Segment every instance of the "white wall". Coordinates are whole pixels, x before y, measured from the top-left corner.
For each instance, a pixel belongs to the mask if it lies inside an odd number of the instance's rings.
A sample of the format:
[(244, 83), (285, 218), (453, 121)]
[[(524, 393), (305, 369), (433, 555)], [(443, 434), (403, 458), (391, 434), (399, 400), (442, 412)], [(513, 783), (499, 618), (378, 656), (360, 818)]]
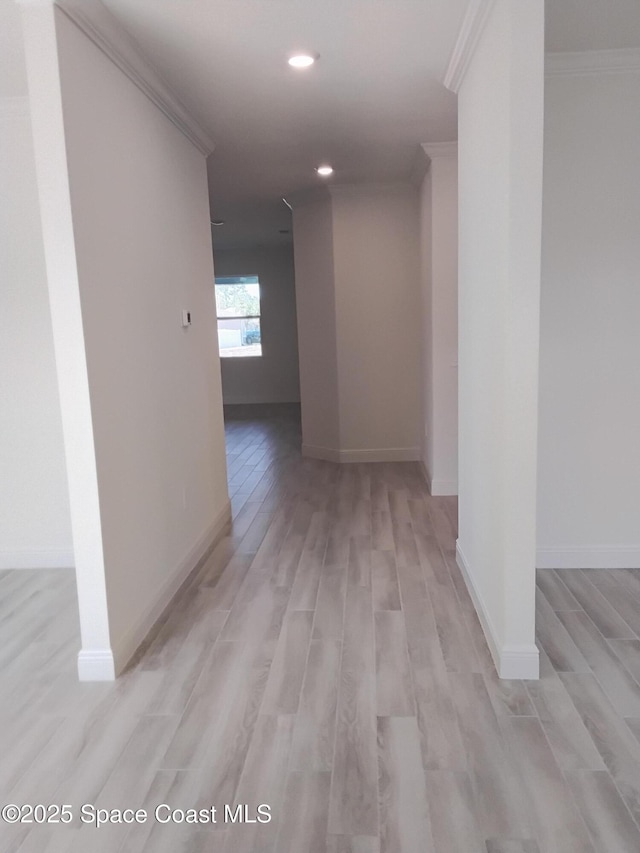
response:
[(537, 391), (542, 173), (543, 80), (543, 0), (498, 1), (493, 5), (459, 88), (459, 517), (458, 558), (472, 592), (501, 677), (538, 677), (538, 656), (535, 644), (535, 550)]
[(420, 188), (420, 274), (422, 290), (423, 338), (424, 363), (423, 367), (424, 427), (422, 457), (431, 495), (456, 495), (458, 488), (458, 394), (457, 371), (458, 353), (457, 282), (458, 244), (458, 208), (457, 147), (454, 142), (422, 146), (430, 162)]
[(334, 276), (335, 282), (341, 455), (349, 461), (383, 458), (404, 460), (420, 458), (421, 434), (421, 367), (420, 292), (418, 254), (418, 197), (413, 185), (383, 185), (332, 187)]
[[(69, 477), (83, 649), (78, 660), (82, 679), (110, 678), (121, 669), (179, 585), (229, 518), (225, 463), (220, 372), (217, 350), (212, 257), (205, 158), (176, 126), (185, 124), (157, 107), (63, 12), (49, 4), (27, 5), (24, 12), (29, 78), (32, 94), (38, 175)], [(187, 331), (180, 326), (182, 308), (190, 309), (194, 323)], [(59, 92), (62, 96), (64, 128), (60, 127)]]
[(293, 221), (295, 273), (303, 448), (303, 453), (330, 458), (340, 444), (334, 271), (332, 210), (330, 197), (324, 196), (294, 204)]
[(640, 567), (640, 336), (640, 163), (637, 156), (640, 137), (640, 73), (626, 73), (546, 78), (540, 376), (538, 538), (538, 566), (577, 567)]
[(221, 358), (223, 399), (225, 403), (265, 403), (298, 402), (300, 398), (294, 269), (292, 246), (286, 246), (214, 251), (216, 275), (223, 276), (257, 274), (260, 279), (262, 358)]
[(418, 197), (413, 186), (391, 184), (333, 187), (326, 193), (294, 201), (294, 235), (304, 454), (341, 462), (420, 460), (422, 423), (421, 390), (420, 287), (418, 253)]
[(46, 277), (28, 102), (26, 97), (0, 100), (0, 339), (0, 545), (0, 568), (39, 568), (74, 565), (65, 462)]

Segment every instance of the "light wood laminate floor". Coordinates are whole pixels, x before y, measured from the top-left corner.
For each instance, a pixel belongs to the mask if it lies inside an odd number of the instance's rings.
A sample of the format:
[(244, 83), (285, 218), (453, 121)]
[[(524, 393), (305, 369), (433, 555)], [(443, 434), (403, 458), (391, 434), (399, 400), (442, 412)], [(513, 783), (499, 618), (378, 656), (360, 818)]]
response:
[(0, 826), (2, 852), (230, 853), (638, 853), (640, 841), (640, 573), (631, 571), (539, 572), (538, 625), (543, 677), (536, 683), (498, 681), (473, 608), (454, 560), (456, 500), (429, 497), (416, 464), (334, 464), (300, 458), (299, 415), (294, 407), (271, 407), (248, 414), (232, 410), (227, 426), (230, 487), (234, 511), (233, 528), (197, 572), (129, 670), (114, 684), (78, 684), (74, 673), (78, 634), (72, 573), (66, 571), (0, 572), (2, 700), (0, 715), (2, 803), (91, 804), (106, 808), (202, 807), (235, 803), (269, 804), (274, 819), (268, 824), (198, 826), (147, 824), (93, 829), (76, 821), (70, 826)]

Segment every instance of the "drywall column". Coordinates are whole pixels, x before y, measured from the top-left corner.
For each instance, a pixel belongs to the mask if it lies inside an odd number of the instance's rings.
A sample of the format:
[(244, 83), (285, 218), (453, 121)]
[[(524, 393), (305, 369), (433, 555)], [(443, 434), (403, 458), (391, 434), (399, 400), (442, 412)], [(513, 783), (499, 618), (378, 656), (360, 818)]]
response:
[(327, 193), (295, 201), (293, 215), (295, 282), (299, 357), (303, 455), (334, 460), (339, 441), (338, 371), (337, 360), (332, 211), (330, 198)]
[(104, 558), (93, 429), (68, 176), (53, 2), (23, 3), (23, 23), (39, 198), (66, 459), (81, 631), (82, 652), (78, 662), (80, 679), (111, 680), (115, 675), (108, 620)]
[(0, 283), (0, 384), (3, 399), (0, 414), (0, 569), (66, 567), (74, 566), (62, 431), (38, 199), (28, 98), (0, 99)]
[(537, 678), (538, 652), (535, 643), (536, 482), (542, 174), (544, 42), (544, 0), (497, 0), (473, 5), (447, 77), (447, 84), (459, 94), (459, 519), (458, 558), (480, 616), (500, 677)]
[[(183, 582), (221, 534), (231, 517), (227, 487), (205, 155), (213, 146), (140, 55), (138, 49), (103, 5), (65, 1), (61, 4), (39, 3), (25, 8), (29, 76), (34, 96), (34, 133), (68, 463), (83, 645), (79, 658), (80, 675), (86, 679), (112, 678), (121, 671)], [(192, 323), (183, 328), (182, 310), (190, 311)]]
[(420, 293), (418, 251), (418, 196), (414, 186), (407, 184), (372, 184), (331, 187), (333, 222), (333, 245), (340, 425), (339, 461), (418, 461), (421, 454), (421, 386)]
[(419, 460), (421, 455), (420, 296), (418, 253), (418, 200), (415, 188), (407, 184), (330, 187), (329, 191), (294, 200), (294, 243), (304, 454), (337, 462)]
[(458, 383), (457, 379), (458, 351), (457, 307), (458, 213), (457, 143), (422, 144), (429, 165), (420, 188), (420, 239), (424, 361), (423, 366), (424, 432), (422, 460), (431, 495), (456, 495), (458, 490)]
[(640, 568), (640, 521), (638, 487), (640, 480), (640, 403), (638, 318), (640, 314), (640, 165), (637, 158), (640, 135), (640, 75), (637, 52), (610, 53), (617, 66), (606, 67), (607, 54), (548, 55), (546, 78), (541, 318), (538, 519), (538, 566), (546, 568)]

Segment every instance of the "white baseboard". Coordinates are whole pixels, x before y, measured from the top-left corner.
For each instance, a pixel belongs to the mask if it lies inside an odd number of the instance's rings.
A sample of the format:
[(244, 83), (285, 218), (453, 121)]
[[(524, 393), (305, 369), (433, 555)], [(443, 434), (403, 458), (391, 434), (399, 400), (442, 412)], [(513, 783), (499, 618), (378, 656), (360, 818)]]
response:
[(576, 568), (595, 569), (611, 569), (640, 568), (640, 545), (636, 546), (592, 546), (572, 547), (568, 546), (552, 547), (542, 547), (537, 549), (536, 566), (541, 569), (572, 569)]
[(340, 463), (375, 462), (413, 462), (420, 461), (421, 456), (420, 449), (416, 447), (402, 448), (350, 449), (338, 449), (302, 444), (302, 456)]
[(430, 494), (433, 496), (456, 496), (458, 493), (458, 485), (456, 480), (452, 480), (433, 478), (429, 484)]
[(81, 681), (95, 681), (112, 680), (123, 671), (147, 635), (164, 612), (186, 579), (221, 538), (231, 520), (231, 503), (227, 501), (218, 515), (166, 581), (157, 590), (154, 598), (135, 625), (108, 650), (81, 650), (78, 656), (78, 670)]
[(291, 399), (291, 395), (283, 395), (279, 398), (275, 395), (267, 393), (266, 395), (244, 396), (227, 396), (223, 397), (223, 405), (277, 405), (285, 404), (288, 405), (300, 405), (300, 399)]
[(81, 650), (78, 655), (77, 664), (78, 674), (80, 682), (114, 681), (116, 675), (114, 659), (111, 649), (106, 649), (102, 650)]
[(231, 520), (231, 505), (228, 500), (218, 515), (198, 540), (168, 579), (157, 591), (155, 599), (149, 606), (136, 625), (119, 641), (112, 646), (113, 650), (115, 669), (117, 675), (121, 673), (147, 635), (164, 612), (184, 582), (206, 554), (212, 549), (225, 531)]
[(339, 451), (335, 449), (325, 447), (306, 444), (302, 444), (301, 452), (303, 457), (305, 457), (327, 461), (339, 463)]
[(9, 550), (0, 550), (0, 569), (38, 569), (61, 568), (74, 568), (74, 555), (72, 550), (41, 549)]
[(491, 618), (480, 593), (474, 583), (472, 574), (458, 539), (456, 545), (456, 559), (475, 607), (498, 674), (501, 679), (535, 680), (539, 679), (539, 653), (535, 643), (518, 645), (514, 644), (501, 644)]
[(458, 485), (457, 480), (437, 478), (432, 478), (426, 465), (423, 458), (421, 464), (422, 473), (427, 484), (430, 496), (458, 496)]

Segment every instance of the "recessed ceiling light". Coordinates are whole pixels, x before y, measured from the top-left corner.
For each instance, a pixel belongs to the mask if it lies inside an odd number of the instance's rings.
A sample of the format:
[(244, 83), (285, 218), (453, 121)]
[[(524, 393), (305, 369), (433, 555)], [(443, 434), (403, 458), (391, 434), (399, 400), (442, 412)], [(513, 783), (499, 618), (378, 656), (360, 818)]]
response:
[(319, 57), (319, 55), (314, 53), (304, 51), (302, 52), (298, 52), (291, 54), (288, 58), (288, 64), (295, 68), (307, 68), (314, 64)]
[(223, 226), (225, 223), (225, 221), (223, 220), (211, 220), (211, 225), (214, 226)]
[(329, 164), (324, 164), (319, 166), (316, 170), (319, 175), (323, 177), (330, 176), (334, 170)]

